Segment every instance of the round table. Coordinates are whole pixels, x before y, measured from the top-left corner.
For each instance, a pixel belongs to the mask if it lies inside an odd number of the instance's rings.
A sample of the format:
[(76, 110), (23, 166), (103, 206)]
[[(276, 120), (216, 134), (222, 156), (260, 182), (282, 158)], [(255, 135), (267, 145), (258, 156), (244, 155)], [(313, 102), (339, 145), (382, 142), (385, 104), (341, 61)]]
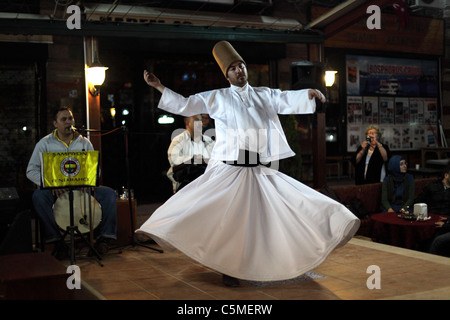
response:
[(424, 221), (407, 220), (400, 217), (398, 213), (390, 212), (383, 213), (370, 215), (372, 222), (372, 229), (371, 236), (374, 241), (395, 246), (411, 249), (422, 250), (429, 244), (428, 242), (434, 237), (436, 229), (435, 223), (440, 220), (440, 216), (436, 214), (430, 213), (428, 215), (431, 219)]

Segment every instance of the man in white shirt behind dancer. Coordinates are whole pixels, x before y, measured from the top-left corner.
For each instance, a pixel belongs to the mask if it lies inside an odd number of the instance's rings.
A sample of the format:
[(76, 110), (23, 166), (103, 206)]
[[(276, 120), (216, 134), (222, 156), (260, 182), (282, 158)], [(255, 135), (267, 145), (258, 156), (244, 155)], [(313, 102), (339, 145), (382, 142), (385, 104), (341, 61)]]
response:
[(135, 232), (151, 237), (167, 249), (176, 248), (200, 263), (223, 274), (223, 283), (228, 286), (238, 286), (240, 279), (255, 281), (275, 281), (295, 278), (319, 266), (334, 249), (347, 243), (359, 228), (360, 220), (341, 204), (273, 168), (259, 164), (272, 162), (295, 155), (288, 143), (277, 114), (310, 114), (315, 112), (315, 97), (325, 103), (325, 98), (320, 91), (313, 89), (283, 91), (265, 87), (253, 87), (248, 84), (246, 63), (227, 41), (220, 41), (213, 47), (213, 54), (224, 75), (230, 83), (230, 87), (200, 93), (185, 97), (162, 85), (156, 76), (144, 70), (144, 80), (163, 94), (157, 107), (169, 112), (186, 116), (207, 113), (215, 120), (216, 140), (206, 172), (174, 195), (154, 212), (151, 217)]
[(214, 145), (214, 141), (208, 136), (202, 134), (202, 117), (200, 114), (184, 118), (186, 128), (183, 132), (174, 137), (168, 149), (168, 159), (171, 166), (167, 173), (168, 178), (172, 181), (174, 193), (181, 189), (186, 185), (191, 182), (204, 173)]

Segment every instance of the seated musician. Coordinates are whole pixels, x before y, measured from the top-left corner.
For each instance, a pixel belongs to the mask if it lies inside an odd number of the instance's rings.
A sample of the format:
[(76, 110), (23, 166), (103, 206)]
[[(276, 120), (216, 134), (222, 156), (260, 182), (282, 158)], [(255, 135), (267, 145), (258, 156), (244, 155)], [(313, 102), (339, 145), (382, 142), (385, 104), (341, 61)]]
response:
[[(90, 151), (94, 150), (93, 146), (89, 140), (73, 130), (75, 122), (71, 109), (67, 107), (62, 107), (55, 110), (53, 117), (54, 131), (41, 139), (36, 145), (33, 152), (27, 167), (26, 174), (29, 179), (39, 187), (41, 184), (41, 168), (40, 153), (49, 152)], [(55, 220), (53, 212), (53, 205), (57, 198), (63, 195), (68, 190), (63, 188), (47, 189), (41, 189), (37, 188), (33, 194), (32, 199), (35, 210), (39, 218), (45, 229), (46, 243), (53, 243), (55, 246), (54, 254), (58, 259), (62, 259), (67, 256), (68, 248), (65, 244), (60, 229)], [(111, 240), (116, 239), (117, 227), (117, 219), (116, 196), (114, 190), (108, 187), (103, 186), (99, 186), (94, 189), (94, 196), (101, 206), (102, 210), (102, 217), (99, 227), (95, 230), (98, 234), (94, 248), (101, 254), (105, 254), (108, 250), (108, 244)]]
[(173, 184), (173, 192), (175, 193), (186, 185), (191, 182), (204, 173), (214, 145), (214, 141), (208, 136), (202, 134), (202, 119), (201, 115), (197, 115), (185, 118), (185, 122), (186, 130), (174, 138), (171, 143), (168, 150), (168, 159), (171, 166), (167, 173), (167, 175)]

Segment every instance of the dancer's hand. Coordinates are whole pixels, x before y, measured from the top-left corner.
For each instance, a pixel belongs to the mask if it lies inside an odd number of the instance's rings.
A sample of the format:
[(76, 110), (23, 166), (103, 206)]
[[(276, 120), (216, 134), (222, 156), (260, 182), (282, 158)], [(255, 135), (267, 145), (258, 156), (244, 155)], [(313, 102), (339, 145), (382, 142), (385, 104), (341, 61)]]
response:
[(327, 102), (325, 97), (319, 90), (313, 89), (309, 89), (308, 93), (309, 99), (317, 98), (318, 99), (323, 103)]
[(153, 87), (162, 93), (164, 89), (164, 87), (161, 83), (159, 79), (152, 73), (150, 73), (146, 70), (145, 69), (143, 74), (145, 82), (150, 86)]

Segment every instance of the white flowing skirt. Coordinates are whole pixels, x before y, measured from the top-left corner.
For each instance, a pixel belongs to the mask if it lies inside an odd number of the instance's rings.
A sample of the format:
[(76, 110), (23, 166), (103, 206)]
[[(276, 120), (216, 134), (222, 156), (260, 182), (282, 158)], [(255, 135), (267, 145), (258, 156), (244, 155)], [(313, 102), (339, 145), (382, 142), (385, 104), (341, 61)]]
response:
[(240, 279), (255, 281), (275, 281), (295, 278), (315, 268), (325, 260), (332, 250), (347, 243), (359, 228), (360, 221), (346, 207), (324, 195), (282, 173), (263, 166), (253, 167), (238, 167), (211, 160), (205, 173), (178, 192), (154, 212), (151, 217), (135, 232), (151, 237), (164, 249), (177, 249), (198, 262), (221, 273)]

